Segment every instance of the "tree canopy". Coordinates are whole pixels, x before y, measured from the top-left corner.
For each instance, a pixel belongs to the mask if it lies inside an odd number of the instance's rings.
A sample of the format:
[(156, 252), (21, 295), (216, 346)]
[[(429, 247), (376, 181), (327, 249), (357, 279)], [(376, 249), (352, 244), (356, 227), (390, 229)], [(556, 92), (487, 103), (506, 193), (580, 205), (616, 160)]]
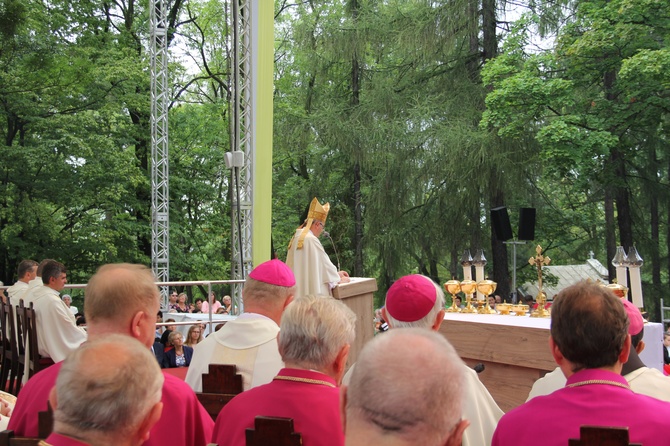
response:
[[(275, 2), (274, 158), (273, 163), (273, 246), (281, 258), (313, 195), (332, 204), (328, 223), (343, 269), (379, 280), (380, 295), (400, 275), (419, 272), (441, 281), (461, 277), (459, 258), (464, 250), (485, 249), (487, 272), (505, 298), (511, 291), (511, 251), (495, 236), (489, 217), (490, 208), (507, 205), (515, 229), (519, 207), (537, 208), (536, 243), (543, 245), (555, 264), (584, 262), (591, 252), (608, 266), (617, 245), (636, 246), (646, 261), (643, 270), (647, 302), (653, 308), (670, 276), (670, 215), (668, 132), (670, 54), (668, 42), (669, 0), (624, 0), (526, 3), (505, 16), (505, 1), (455, 1), (341, 0), (330, 2)], [(24, 258), (57, 258), (69, 267), (73, 281), (85, 280), (103, 263), (121, 261), (149, 263), (150, 233), (148, 14), (146, 1), (116, 0), (108, 3), (56, 0), (0, 0), (0, 132), (3, 144), (0, 166), (0, 281), (14, 282), (17, 263)], [(170, 186), (171, 278), (179, 281), (230, 276), (230, 173), (224, 168), (223, 154), (230, 150), (229, 123), (231, 34), (228, 28), (229, 4), (218, 0), (176, 0), (170, 3)], [(534, 274), (526, 264), (534, 243), (518, 248), (519, 281)], [(531, 42), (548, 33), (554, 36), (543, 51)], [(329, 241), (323, 241), (327, 252), (334, 253)]]

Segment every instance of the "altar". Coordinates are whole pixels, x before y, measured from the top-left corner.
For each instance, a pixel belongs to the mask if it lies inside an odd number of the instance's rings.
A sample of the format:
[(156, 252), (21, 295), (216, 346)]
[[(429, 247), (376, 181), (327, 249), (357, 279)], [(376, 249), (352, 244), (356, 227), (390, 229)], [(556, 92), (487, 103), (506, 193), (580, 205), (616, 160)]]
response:
[[(548, 342), (549, 338), (550, 318), (533, 318), (526, 316), (447, 313), (439, 331), (452, 343), (463, 360), (471, 367), (481, 363), (486, 367), (479, 377), (503, 411), (507, 411), (525, 402), (533, 383), (547, 372), (554, 370), (557, 366), (551, 354)], [(646, 323), (644, 329), (644, 340), (646, 347), (639, 357), (647, 366), (662, 370), (663, 362), (662, 353), (663, 325), (659, 323)]]

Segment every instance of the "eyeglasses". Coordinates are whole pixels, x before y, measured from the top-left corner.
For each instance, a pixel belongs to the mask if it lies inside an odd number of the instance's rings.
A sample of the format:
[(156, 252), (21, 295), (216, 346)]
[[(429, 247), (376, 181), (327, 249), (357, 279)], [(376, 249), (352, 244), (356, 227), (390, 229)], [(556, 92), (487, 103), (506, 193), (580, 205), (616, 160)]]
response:
[(315, 220), (314, 225), (318, 225), (322, 227), (324, 227), (324, 224), (323, 223), (319, 221), (316, 221)]

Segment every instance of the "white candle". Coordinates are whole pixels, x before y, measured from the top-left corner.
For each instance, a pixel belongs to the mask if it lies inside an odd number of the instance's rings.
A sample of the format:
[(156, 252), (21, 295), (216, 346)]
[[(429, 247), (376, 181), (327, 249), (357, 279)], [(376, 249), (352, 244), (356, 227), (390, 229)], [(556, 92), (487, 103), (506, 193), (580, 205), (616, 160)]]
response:
[[(476, 278), (476, 282), (480, 282), (480, 281), (484, 280), (484, 265), (478, 266), (476, 264), (475, 268)], [(482, 301), (485, 299), (485, 295), (477, 290), (477, 299), (478, 301)]]
[(635, 306), (639, 308), (643, 308), (643, 299), (641, 283), (640, 267), (632, 266), (628, 268), (629, 270), (631, 281), (631, 287), (632, 301)]
[(472, 280), (472, 266), (470, 265), (466, 265), (468, 266), (463, 266), (463, 272), (464, 280)]
[(626, 273), (627, 268), (624, 266), (617, 266), (616, 269), (616, 275), (617, 283), (625, 287), (628, 287), (627, 272)]

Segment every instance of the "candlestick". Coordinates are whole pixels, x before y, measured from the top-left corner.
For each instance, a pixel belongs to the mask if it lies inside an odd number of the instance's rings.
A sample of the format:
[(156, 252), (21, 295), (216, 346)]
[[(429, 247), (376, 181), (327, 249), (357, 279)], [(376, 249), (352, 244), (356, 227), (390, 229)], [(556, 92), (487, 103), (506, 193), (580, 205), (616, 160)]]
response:
[(633, 304), (640, 309), (644, 307), (642, 290), (640, 270), (644, 260), (642, 259), (634, 246), (629, 249), (627, 260), (629, 265), (630, 281), (631, 282), (630, 286)]
[(623, 246), (618, 246), (614, 257), (611, 262), (616, 269), (616, 280), (618, 284), (628, 288), (626, 257), (626, 255)]

